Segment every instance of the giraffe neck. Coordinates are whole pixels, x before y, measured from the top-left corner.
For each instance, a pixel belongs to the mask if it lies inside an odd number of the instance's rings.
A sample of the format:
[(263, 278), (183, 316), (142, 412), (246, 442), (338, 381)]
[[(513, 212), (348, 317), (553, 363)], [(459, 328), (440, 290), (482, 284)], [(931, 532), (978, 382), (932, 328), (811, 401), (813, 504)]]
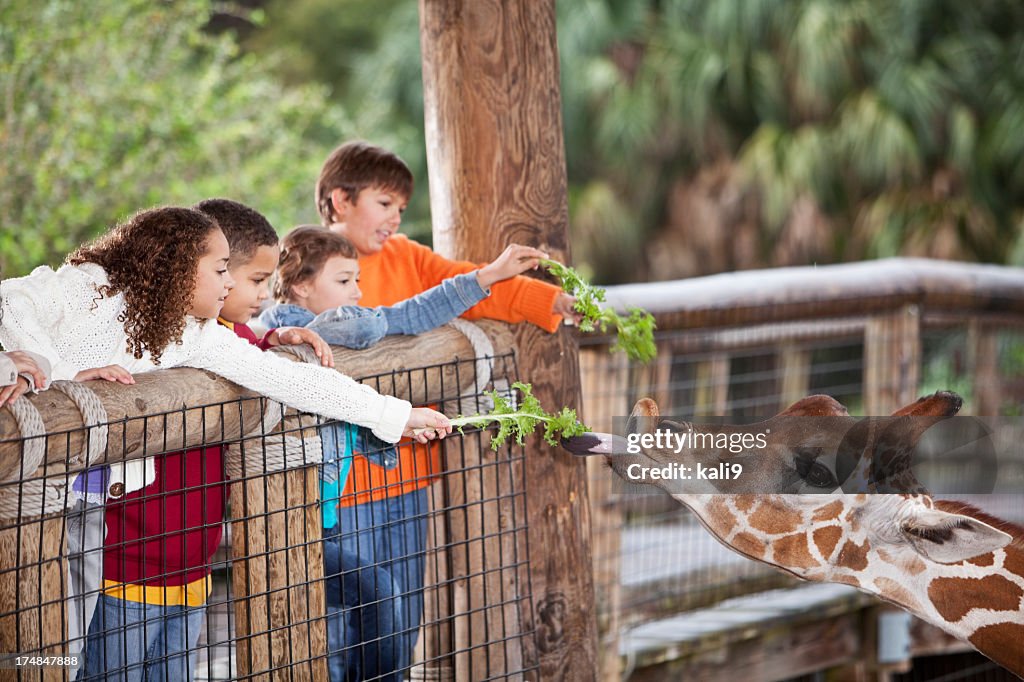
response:
[[(713, 495), (673, 495), (692, 510), (715, 537), (734, 550), (810, 581), (850, 584), (893, 603), (965, 641), (1018, 675), (1024, 675), (1024, 594), (1024, 529), (1002, 522), (958, 503), (934, 502), (936, 508), (973, 517), (996, 526), (1016, 539), (1008, 546), (958, 563), (944, 564), (924, 558), (897, 537), (887, 535), (884, 529), (899, 523), (874, 523), (881, 518), (898, 518), (901, 495), (873, 496), (872, 506), (856, 506), (865, 496), (836, 494), (816, 496), (810, 504), (806, 495)], [(932, 500), (922, 498), (930, 508)]]

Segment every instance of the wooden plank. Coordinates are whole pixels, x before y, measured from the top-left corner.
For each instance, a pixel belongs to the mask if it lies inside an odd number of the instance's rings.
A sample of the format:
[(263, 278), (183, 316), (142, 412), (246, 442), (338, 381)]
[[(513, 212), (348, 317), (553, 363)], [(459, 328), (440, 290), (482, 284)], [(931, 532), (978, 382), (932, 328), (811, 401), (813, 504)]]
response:
[[(613, 499), (613, 475), (602, 458), (592, 457), (587, 459), (588, 493), (590, 502), (595, 603), (599, 642), (598, 657), (598, 679), (607, 682), (616, 682), (621, 679), (621, 659), (618, 653), (622, 588), (620, 572), (621, 532), (623, 521), (623, 510)], [(628, 416), (630, 409), (628, 397), (629, 365), (621, 354), (611, 355), (603, 348), (580, 351), (580, 374), (583, 403), (582, 419), (594, 430), (608, 432), (614, 431), (614, 418)]]
[[(569, 263), (567, 198), (555, 24), (554, 0), (420, 0), (427, 151), (435, 249), (446, 256), (481, 261), (492, 260), (512, 241), (543, 247), (553, 258)], [(524, 465), (530, 486), (529, 525), (531, 599), (524, 602), (522, 627), (536, 633), (522, 653), (524, 668), (538, 665), (543, 679), (594, 680), (596, 668), (596, 640), (591, 572), (579, 568), (591, 566), (589, 514), (584, 463), (557, 449), (540, 445), (534, 440)], [(576, 347), (573, 335), (564, 332), (551, 336), (531, 325), (519, 325), (515, 331), (520, 377), (531, 382), (541, 403), (552, 408), (579, 405)], [(487, 633), (473, 630), (474, 656), (488, 657)], [(485, 523), (498, 523), (493, 514)]]
[(730, 360), (728, 354), (723, 352), (715, 352), (710, 354), (708, 358), (698, 363), (696, 371), (696, 377), (694, 393), (694, 416), (725, 416), (728, 408), (728, 395), (730, 379)]
[(630, 682), (660, 682), (664, 680), (700, 680), (704, 682), (733, 682), (740, 680), (764, 682), (789, 679), (802, 675), (855, 662), (861, 654), (860, 614), (848, 613), (827, 620), (756, 631), (756, 635), (701, 654), (679, 658), (670, 658), (659, 664), (637, 668), (630, 677)]
[[(194, 369), (180, 368), (136, 374), (136, 384), (128, 386), (101, 380), (85, 382), (103, 404), (110, 422), (107, 442), (118, 445), (107, 450), (107, 458), (118, 461), (203, 445), (209, 433), (219, 434), (218, 441), (240, 438), (239, 423), (253, 424), (259, 415), (259, 401), (249, 400), (237, 405), (236, 399), (256, 395), (212, 373)], [(385, 376), (370, 382), (381, 391), (420, 404), (435, 402), (461, 394), (473, 385), (473, 374), (451, 364), (413, 373), (414, 380), (408, 380), (403, 369), (445, 363), (474, 357), (473, 347), (462, 333), (448, 326), (417, 336), (390, 336), (368, 350), (333, 349), (337, 370), (355, 377)], [(70, 398), (62, 392), (52, 390), (27, 397), (42, 415), (47, 433), (45, 472), (49, 477), (85, 469), (78, 455), (85, 450), (85, 433), (80, 412)], [(9, 408), (0, 409), (0, 482), (18, 478), (21, 461), (20, 432)], [(497, 349), (510, 349), (514, 343), (509, 324), (483, 320), (479, 324)], [(72, 465), (68, 466), (70, 452)]]
[(865, 331), (864, 354), (864, 387), (865, 411), (868, 416), (888, 415), (901, 406), (909, 404), (917, 398), (921, 359), (920, 318), (918, 305), (906, 305), (893, 312), (876, 316), (869, 320)]
[(279, 681), (304, 680), (327, 681), (327, 640), (318, 473), (316, 465), (258, 476), (231, 483), (232, 551), (232, 573), (235, 619), (237, 673), (240, 678)]
[(999, 370), (999, 350), (997, 329), (984, 323), (973, 316), (968, 323), (967, 346), (967, 374), (971, 377), (973, 400), (965, 413), (977, 416), (999, 416), (1002, 402), (1002, 376)]
[(811, 352), (805, 348), (791, 343), (787, 343), (782, 345), (778, 352), (780, 383), (778, 408), (780, 412), (799, 400), (809, 395), (811, 360)]
[[(68, 656), (65, 606), (67, 565), (64, 559), (64, 518), (62, 513), (43, 517), (23, 517), (18, 526), (0, 529), (0, 556), (7, 558), (9, 566), (0, 571), (0, 655), (11, 654), (38, 656)], [(31, 679), (51, 681), (67, 680), (68, 668), (56, 666), (17, 669), (13, 667), (0, 670), (0, 680)], [(19, 494), (10, 486), (1, 486), (0, 495)]]
[(810, 320), (833, 317), (874, 316), (908, 305), (917, 305), (925, 310), (970, 313), (977, 311), (998, 311), (1020, 315), (1024, 310), (1024, 272), (1021, 268), (923, 259), (892, 258), (862, 262), (820, 266), (775, 268), (726, 273), (677, 281), (623, 285), (607, 287), (607, 302), (621, 311), (632, 306), (644, 307), (655, 315), (659, 330), (741, 326), (783, 321)]

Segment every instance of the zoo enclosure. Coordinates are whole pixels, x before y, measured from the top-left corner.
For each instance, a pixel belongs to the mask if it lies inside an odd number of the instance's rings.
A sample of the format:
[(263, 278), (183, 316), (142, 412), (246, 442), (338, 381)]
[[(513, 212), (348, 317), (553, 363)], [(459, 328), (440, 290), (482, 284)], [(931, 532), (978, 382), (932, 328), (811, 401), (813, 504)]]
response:
[[(885, 415), (927, 393), (950, 388), (964, 397), (963, 415), (1018, 415), (1024, 398), (1024, 271), (1018, 268), (910, 259), (892, 259), (852, 264), (750, 271), (677, 281), (609, 287), (608, 302), (616, 307), (642, 306), (656, 315), (658, 357), (647, 366), (607, 353), (609, 339), (581, 338), (580, 358), (584, 413), (592, 429), (612, 431), (612, 418), (627, 416), (638, 397), (654, 397), (662, 413), (686, 419), (717, 416), (768, 418), (810, 393), (828, 393), (846, 405), (852, 415)], [(686, 628), (669, 625), (673, 616), (686, 613), (695, 622), (700, 611), (728, 599), (794, 585), (798, 582), (765, 565), (743, 559), (718, 544), (683, 507), (663, 493), (615, 495), (608, 468), (594, 458), (588, 460), (594, 559), (602, 680), (618, 680), (624, 671), (636, 671), (635, 679), (644, 679), (643, 668), (665, 674), (666, 657), (695, 658), (711, 649), (730, 664), (721, 666), (735, 676), (753, 663), (743, 652), (738, 632), (684, 642), (650, 632), (683, 632)], [(799, 650), (784, 647), (772, 661), (780, 679), (846, 664), (866, 656), (862, 632), (852, 633), (850, 646), (830, 651), (818, 648), (801, 661)], [(920, 655), (964, 647), (917, 621), (914, 651)], [(997, 512), (1024, 517), (1019, 498), (1009, 498)], [(704, 669), (680, 667), (672, 674), (697, 679), (713, 674)], [(863, 600), (847, 609), (863, 608)]]
[[(325, 591), (337, 575), (325, 577), (317, 469), (321, 457), (319, 420), (281, 408), (216, 376), (181, 368), (142, 375), (132, 388), (103, 383), (62, 384), (0, 412), (0, 493), (5, 502), (0, 530), (0, 652), (25, 656), (67, 657), (69, 650), (66, 507), (69, 483), (87, 466), (198, 448), (204, 462), (222, 459), (227, 481), (215, 474), (186, 490), (198, 506), (229, 498), (226, 546), (211, 560), (212, 591), (196, 654), (198, 679), (327, 679), (328, 624), (325, 618)], [(472, 430), (441, 444), (445, 470), (417, 472), (429, 485), (429, 504), (409, 514), (429, 528), (428, 547), (422, 560), (426, 568), (425, 617), (411, 628), (419, 635), (417, 662), (403, 674), (428, 679), (520, 677), (537, 666), (529, 657), (532, 615), (521, 447), (506, 446), (492, 453), (485, 433)], [(367, 351), (334, 350), (338, 366), (368, 371), (365, 383), (418, 404), (436, 403), (449, 414), (488, 411), (484, 388), (503, 390), (518, 377), (508, 325), (484, 322), (476, 326), (461, 322), (415, 339), (389, 340)], [(0, 679), (67, 679), (67, 665), (20, 667), (5, 659)], [(396, 609), (409, 592), (368, 604), (379, 612)], [(189, 521), (183, 509), (184, 525), (206, 534), (222, 521)], [(152, 539), (167, 544), (184, 540), (166, 533)], [(170, 508), (161, 491), (151, 491), (150, 496)], [(382, 637), (368, 643), (381, 647), (389, 643)]]

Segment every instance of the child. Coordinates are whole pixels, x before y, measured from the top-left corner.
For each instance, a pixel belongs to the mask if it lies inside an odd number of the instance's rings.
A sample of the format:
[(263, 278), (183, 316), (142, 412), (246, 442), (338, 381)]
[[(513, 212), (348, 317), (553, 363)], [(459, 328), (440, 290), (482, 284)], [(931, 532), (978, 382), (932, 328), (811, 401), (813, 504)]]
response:
[[(413, 189), (413, 175), (397, 155), (361, 141), (341, 145), (325, 160), (316, 184), (315, 200), (324, 226), (348, 239), (358, 251), (363, 306), (387, 306), (413, 297), (449, 278), (476, 270), (477, 264), (446, 259), (397, 233), (405, 207)], [(398, 466), (390, 471), (362, 457), (355, 458), (339, 511), (342, 546), (374, 562), (390, 562), (392, 575), (401, 583), (408, 624), (403, 649), (406, 665), (411, 660), (422, 612), (422, 594), (427, 523), (427, 488), (442, 469), (437, 449), (401, 449)], [(553, 285), (521, 276), (494, 285), (491, 295), (462, 316), (470, 319), (489, 318), (512, 322), (528, 321), (550, 332), (556, 331), (562, 318), (575, 319), (574, 299)]]
[[(329, 369), (297, 363), (262, 352), (222, 326), (210, 321), (218, 315), (234, 283), (228, 272), (229, 246), (217, 223), (197, 210), (168, 207), (140, 212), (89, 245), (79, 248), (57, 272), (42, 266), (26, 277), (2, 282), (4, 321), (0, 337), (6, 348), (34, 347), (53, 363), (54, 378), (82, 378), (82, 368), (98, 368), (115, 379), (159, 367), (193, 366), (216, 372), (237, 383), (300, 410), (351, 421), (372, 428), (377, 436), (390, 443), (420, 427), (428, 428), (421, 443), (451, 430), (444, 416), (424, 408), (412, 409), (408, 402), (381, 395)], [(158, 678), (166, 669), (169, 679), (191, 679), (192, 667), (181, 654), (147, 664), (146, 673)], [(160, 606), (161, 616), (175, 611), (182, 638), (189, 636), (187, 607)], [(139, 655), (158, 645), (180, 650), (181, 641), (153, 641), (128, 654)], [(133, 634), (149, 633), (145, 619), (139, 619)], [(91, 671), (116, 673), (109, 664), (92, 670), (93, 660), (85, 661)], [(124, 643), (127, 631), (119, 635)]]
[[(264, 326), (299, 325), (314, 330), (329, 343), (354, 348), (366, 348), (387, 335), (418, 334), (445, 324), (488, 296), (490, 286), (536, 266), (544, 252), (513, 244), (494, 262), (480, 269), (451, 278), (422, 294), (391, 307), (361, 308), (356, 305), (360, 299), (358, 253), (345, 238), (315, 226), (299, 226), (284, 238), (275, 287), (275, 298), (282, 303), (265, 311), (259, 319)], [(336, 507), (347, 477), (352, 454), (355, 450), (387, 471), (397, 464), (396, 450), (361, 429), (336, 428), (321, 434), (324, 445), (324, 463), (321, 487), (322, 493), (324, 536), (337, 542), (341, 529), (337, 524)], [(415, 631), (420, 623), (399, 621), (400, 632)], [(332, 660), (332, 679), (341, 680), (341, 673)]]

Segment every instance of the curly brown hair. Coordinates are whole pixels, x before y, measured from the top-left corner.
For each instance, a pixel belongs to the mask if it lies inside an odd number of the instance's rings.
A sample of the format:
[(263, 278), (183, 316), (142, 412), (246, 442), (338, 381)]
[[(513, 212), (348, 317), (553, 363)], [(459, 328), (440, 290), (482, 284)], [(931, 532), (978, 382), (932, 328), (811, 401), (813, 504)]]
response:
[(198, 262), (206, 253), (209, 234), (220, 228), (215, 221), (200, 211), (177, 207), (160, 207), (139, 212), (95, 240), (80, 247), (67, 257), (67, 264), (76, 265), (88, 262), (100, 265), (106, 272), (110, 284), (98, 287), (98, 293), (106, 298), (121, 293), (125, 296), (126, 308), (119, 318), (127, 336), (127, 351), (139, 359), (148, 350), (154, 363), (158, 365), (163, 351), (172, 343), (180, 344), (187, 316), (193, 302)]
[(358, 253), (354, 246), (345, 238), (322, 227), (313, 225), (300, 225), (288, 233), (281, 242), (281, 251), (273, 291), (275, 299), (283, 303), (289, 301), (292, 287), (317, 276), (331, 257), (336, 256), (358, 260)]

